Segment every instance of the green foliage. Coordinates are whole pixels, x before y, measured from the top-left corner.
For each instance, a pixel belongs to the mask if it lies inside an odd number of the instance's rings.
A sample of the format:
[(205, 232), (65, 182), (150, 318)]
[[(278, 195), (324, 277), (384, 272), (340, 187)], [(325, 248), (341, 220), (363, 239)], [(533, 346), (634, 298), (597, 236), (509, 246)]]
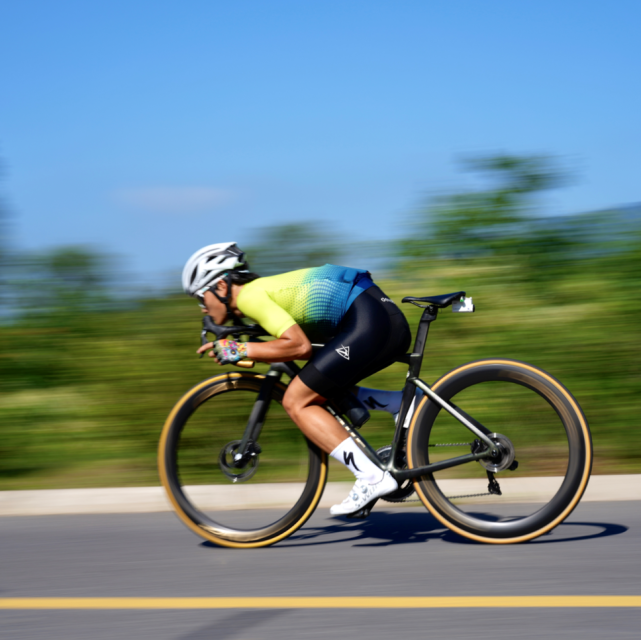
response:
[(566, 178), (548, 157), (489, 156), (465, 161), (465, 169), (481, 174), (488, 184), (484, 188), (440, 195), (430, 199), (415, 217), (412, 238), (401, 242), (401, 255), (409, 257), (446, 257), (468, 258), (478, 256), (513, 254), (526, 244), (534, 254), (538, 247), (544, 247), (547, 252), (558, 245), (558, 250), (563, 249), (563, 240), (548, 229), (540, 233), (531, 223), (531, 219), (536, 210), (537, 196), (541, 192), (561, 185)]
[(113, 303), (108, 293), (108, 277), (112, 270), (108, 260), (104, 255), (88, 248), (71, 246), (56, 248), (47, 252), (22, 256), (13, 267), (15, 276), (11, 283), (15, 308), (22, 320), (23, 326), (73, 327), (78, 330), (80, 324), (90, 325), (84, 317), (84, 313), (95, 313), (110, 309)]
[[(637, 292), (641, 265), (641, 212), (634, 209), (546, 219), (536, 218), (539, 192), (560, 184), (564, 178), (548, 159), (503, 157), (475, 160), (470, 166), (488, 181), (483, 189), (447, 195), (432, 201), (399, 251), (399, 267), (393, 277), (376, 281), (394, 299), (464, 290), (475, 299), (476, 315), (442, 313), (431, 331), (422, 376), (428, 383), (459, 364), (479, 358), (500, 356), (533, 362), (561, 380), (581, 403), (595, 436), (595, 473), (641, 472), (641, 432), (637, 425), (636, 408), (641, 379), (641, 298)], [(141, 485), (157, 484), (155, 453), (161, 426), (176, 400), (194, 384), (221, 371), (209, 358), (197, 359), (201, 315), (195, 302), (183, 296), (144, 301), (135, 309), (118, 308), (109, 292), (110, 263), (90, 249), (64, 248), (13, 264), (15, 313), (0, 328), (0, 489), (53, 487)], [(256, 246), (247, 248), (251, 268), (263, 275), (335, 261), (341, 249), (316, 227), (302, 224), (263, 229)], [(375, 413), (362, 432), (376, 448), (390, 442), (394, 428), (388, 414)], [(396, 365), (364, 382), (368, 386), (399, 389), (407, 368)], [(421, 311), (403, 306), (413, 329)]]
[[(173, 404), (190, 386), (221, 371), (209, 358), (196, 358), (201, 315), (194, 301), (182, 296), (148, 301), (140, 309), (81, 315), (95, 324), (91, 335), (69, 329), (4, 327), (0, 331), (2, 373), (0, 395), (0, 488), (142, 485), (156, 484), (155, 450), (162, 425)], [(636, 425), (636, 406), (641, 377), (639, 359), (641, 299), (637, 296), (632, 264), (639, 268), (641, 251), (637, 250), (583, 259), (582, 266), (538, 290), (514, 276), (514, 264), (498, 260), (476, 259), (417, 264), (402, 277), (379, 282), (385, 292), (398, 301), (403, 295), (428, 295), (463, 289), (473, 296), (478, 312), (472, 315), (441, 314), (431, 331), (422, 377), (429, 382), (458, 365), (477, 358), (501, 356), (529, 361), (558, 377), (577, 397), (593, 429), (596, 454), (595, 473), (641, 472), (641, 433)], [(362, 432), (377, 447), (390, 441), (394, 427), (388, 414), (375, 414)], [(396, 365), (366, 381), (368, 386), (395, 389), (403, 384), (405, 367)], [(421, 311), (403, 305), (411, 325), (415, 327)]]

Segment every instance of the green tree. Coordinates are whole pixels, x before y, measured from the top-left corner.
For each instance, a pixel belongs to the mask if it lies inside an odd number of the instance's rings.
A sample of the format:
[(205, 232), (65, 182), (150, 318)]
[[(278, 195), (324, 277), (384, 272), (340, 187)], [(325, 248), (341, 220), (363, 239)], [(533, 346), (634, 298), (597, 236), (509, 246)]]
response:
[(502, 255), (518, 252), (521, 245), (529, 245), (535, 253), (543, 247), (550, 249), (556, 242), (560, 246), (564, 243), (559, 234), (542, 227), (540, 236), (536, 227), (531, 224), (538, 209), (538, 197), (541, 192), (558, 187), (566, 181), (567, 175), (551, 158), (543, 156), (524, 156), (498, 155), (465, 160), (464, 169), (479, 174), (487, 184), (484, 188), (443, 194), (432, 198), (419, 211), (412, 229), (412, 239), (402, 242), (400, 249), (402, 255), (414, 257), (429, 255), (436, 257), (473, 257), (481, 255)]
[(77, 316), (87, 313), (108, 310), (113, 302), (109, 294), (108, 282), (110, 271), (109, 261), (106, 256), (87, 247), (71, 246), (55, 248), (42, 253), (23, 256), (18, 267), (19, 274), (14, 283), (15, 297), (20, 314), (29, 324), (66, 326), (70, 324), (77, 324)]

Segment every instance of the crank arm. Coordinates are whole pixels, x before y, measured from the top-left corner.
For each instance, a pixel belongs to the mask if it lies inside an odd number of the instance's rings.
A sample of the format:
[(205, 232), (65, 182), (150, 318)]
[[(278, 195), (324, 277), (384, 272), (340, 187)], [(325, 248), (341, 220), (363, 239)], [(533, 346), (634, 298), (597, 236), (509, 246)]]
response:
[(399, 483), (404, 480), (423, 476), (445, 469), (450, 468), (489, 457), (490, 451), (488, 450), (481, 453), (471, 453), (458, 457), (444, 460), (420, 467), (409, 469), (404, 469), (392, 472), (394, 477)]

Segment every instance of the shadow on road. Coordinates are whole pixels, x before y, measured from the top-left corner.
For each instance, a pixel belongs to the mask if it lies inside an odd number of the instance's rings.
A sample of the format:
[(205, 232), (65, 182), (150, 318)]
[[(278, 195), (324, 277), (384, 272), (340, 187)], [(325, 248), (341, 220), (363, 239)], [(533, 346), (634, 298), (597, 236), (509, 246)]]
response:
[[(354, 546), (385, 546), (427, 542), (431, 540), (439, 540), (454, 544), (482, 544), (463, 537), (445, 528), (429, 513), (404, 512), (396, 513), (380, 513), (373, 513), (365, 520), (340, 519), (324, 526), (307, 526), (295, 534), (286, 542), (278, 545), (280, 547), (318, 545), (352, 542)], [(565, 522), (551, 532), (526, 544), (557, 543), (605, 537), (622, 534), (629, 529), (625, 526), (609, 523), (585, 522)], [(486, 514), (475, 514), (484, 517), (491, 518)]]
[[(627, 526), (609, 523), (583, 522), (567, 522), (560, 525), (553, 531), (527, 543), (533, 545), (539, 544), (567, 542), (577, 540), (586, 540), (595, 538), (599, 538), (622, 534), (628, 530)], [(572, 527), (582, 527), (599, 528), (602, 530), (590, 533), (574, 535), (567, 535), (571, 530)]]
[[(354, 547), (374, 547), (420, 543), (438, 540), (453, 544), (473, 545), (482, 544), (461, 536), (447, 529), (428, 512), (404, 511), (399, 510), (395, 512), (373, 512), (367, 519), (359, 520), (344, 518), (334, 518), (322, 524), (309, 523), (285, 541), (277, 544), (275, 548), (284, 548), (352, 543)], [(537, 544), (558, 543), (599, 538), (622, 534), (628, 530), (626, 526), (612, 523), (592, 522), (564, 522), (546, 535), (524, 544)], [(476, 513), (472, 515), (484, 518), (489, 521), (495, 519), (490, 514)], [(201, 546), (214, 548), (218, 545), (204, 541)]]
[(334, 519), (326, 526), (306, 526), (294, 535), (284, 544), (277, 545), (280, 547), (317, 545), (353, 542), (355, 546), (384, 546), (415, 543), (424, 543), (430, 540), (442, 540), (450, 533), (430, 513), (403, 512), (395, 513), (373, 512), (366, 520), (342, 518)]

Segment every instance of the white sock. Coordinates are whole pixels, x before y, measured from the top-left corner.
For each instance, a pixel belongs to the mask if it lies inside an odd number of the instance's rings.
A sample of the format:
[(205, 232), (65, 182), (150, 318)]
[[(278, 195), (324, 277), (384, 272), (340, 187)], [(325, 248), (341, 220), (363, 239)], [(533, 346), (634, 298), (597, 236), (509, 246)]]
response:
[(335, 459), (352, 471), (358, 479), (362, 479), (370, 484), (374, 484), (380, 482), (384, 472), (370, 460), (354, 441), (351, 437), (348, 437), (329, 454)]
[(358, 387), (357, 397), (368, 409), (384, 411), (394, 414), (399, 412), (402, 399), (402, 391), (387, 391), (362, 387)]

